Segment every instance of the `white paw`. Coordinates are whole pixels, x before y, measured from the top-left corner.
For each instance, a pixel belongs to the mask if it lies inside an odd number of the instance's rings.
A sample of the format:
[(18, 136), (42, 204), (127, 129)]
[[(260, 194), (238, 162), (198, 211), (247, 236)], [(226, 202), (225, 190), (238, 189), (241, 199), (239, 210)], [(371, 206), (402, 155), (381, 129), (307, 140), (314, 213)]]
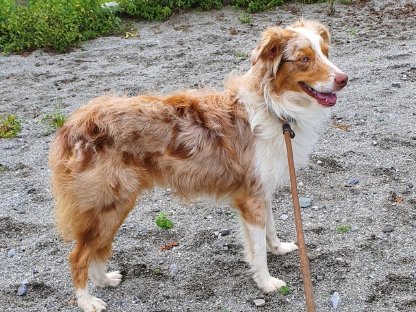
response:
[(278, 244), (270, 248), (270, 250), (273, 254), (278, 255), (283, 255), (293, 251), (298, 250), (298, 246), (294, 243), (289, 243), (279, 242)]
[(107, 309), (106, 308), (107, 304), (105, 302), (98, 298), (93, 296), (87, 295), (89, 296), (82, 296), (78, 298), (77, 303), (78, 301), (78, 306), (85, 312), (100, 312)]
[(287, 285), (286, 284), (284, 281), (273, 277), (271, 275), (270, 277), (264, 280), (257, 283), (259, 288), (263, 291), (263, 292), (268, 293), (275, 291), (280, 288)]
[(105, 282), (105, 286), (109, 286), (114, 287), (118, 286), (121, 283), (122, 279), (122, 273), (121, 275), (119, 271), (116, 271), (112, 272), (106, 273), (106, 276), (107, 278)]

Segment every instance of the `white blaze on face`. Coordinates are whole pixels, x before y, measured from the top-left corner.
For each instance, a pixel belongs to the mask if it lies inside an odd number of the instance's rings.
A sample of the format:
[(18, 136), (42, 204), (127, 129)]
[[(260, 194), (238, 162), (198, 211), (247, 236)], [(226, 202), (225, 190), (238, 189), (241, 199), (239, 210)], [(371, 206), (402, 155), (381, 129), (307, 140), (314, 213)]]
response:
[(290, 28), (290, 29), (306, 37), (310, 43), (312, 48), (316, 54), (318, 60), (328, 66), (329, 70), (329, 75), (327, 81), (320, 81), (310, 86), (319, 92), (327, 93), (334, 92), (335, 86), (335, 74), (345, 74), (341, 70), (330, 61), (323, 53), (321, 49), (321, 43), (322, 39), (320, 35), (313, 31), (303, 27)]

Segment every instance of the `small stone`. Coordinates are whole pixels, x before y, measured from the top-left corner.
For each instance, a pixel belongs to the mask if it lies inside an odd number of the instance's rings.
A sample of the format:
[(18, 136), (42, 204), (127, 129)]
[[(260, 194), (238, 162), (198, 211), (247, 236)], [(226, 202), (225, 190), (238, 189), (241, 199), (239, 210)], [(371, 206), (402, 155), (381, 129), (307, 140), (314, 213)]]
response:
[(340, 304), (341, 303), (341, 299), (338, 293), (336, 291), (332, 294), (331, 299), (331, 305), (334, 309), (338, 309), (337, 308)]
[(386, 233), (390, 233), (394, 231), (394, 227), (392, 225), (388, 224), (383, 228), (383, 232)]
[(406, 187), (410, 189), (414, 187), (414, 185), (410, 182), (409, 183), (408, 182), (406, 186), (408, 186)]
[(401, 88), (401, 83), (399, 82), (392, 82), (392, 87)]
[(228, 229), (224, 229), (219, 231), (220, 236), (226, 236), (230, 234), (230, 230)]
[(22, 283), (19, 287), (17, 293), (18, 296), (23, 296), (27, 294), (28, 286), (26, 283)]
[(307, 208), (311, 206), (312, 204), (312, 199), (307, 197), (300, 197), (299, 199), (299, 203), (302, 208)]
[(15, 255), (16, 254), (14, 249), (10, 249), (7, 253), (7, 256), (10, 258), (14, 257)]
[(288, 215), (286, 214), (282, 214), (280, 217), (281, 220), (287, 220), (288, 219)]
[(170, 265), (169, 272), (171, 276), (175, 276), (177, 274), (178, 270), (177, 264), (175, 263), (174, 263)]
[(359, 183), (359, 179), (355, 178), (351, 178), (347, 180), (345, 184), (346, 187), (351, 187), (357, 185)]
[(264, 306), (266, 302), (265, 301), (264, 299), (254, 299), (253, 302), (254, 303), (256, 307), (260, 307)]

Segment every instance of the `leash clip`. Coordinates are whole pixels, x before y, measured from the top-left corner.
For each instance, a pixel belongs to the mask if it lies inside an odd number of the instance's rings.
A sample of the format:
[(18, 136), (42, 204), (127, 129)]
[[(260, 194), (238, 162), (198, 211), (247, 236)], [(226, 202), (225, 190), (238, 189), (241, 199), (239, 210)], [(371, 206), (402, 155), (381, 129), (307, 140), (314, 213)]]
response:
[(293, 139), (295, 137), (295, 133), (292, 129), (289, 123), (283, 123), (282, 127), (283, 133), (284, 135), (286, 131), (289, 131), (290, 138)]

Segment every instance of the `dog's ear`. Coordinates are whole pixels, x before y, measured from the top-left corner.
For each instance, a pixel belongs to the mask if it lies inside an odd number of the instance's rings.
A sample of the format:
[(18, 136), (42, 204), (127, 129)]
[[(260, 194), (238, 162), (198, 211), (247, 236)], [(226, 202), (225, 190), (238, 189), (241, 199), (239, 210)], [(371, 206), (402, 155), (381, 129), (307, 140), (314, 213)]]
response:
[(287, 31), (279, 27), (275, 26), (267, 29), (262, 33), (261, 41), (257, 46), (252, 52), (251, 59), (251, 63), (253, 67), (259, 60), (261, 60), (266, 63), (275, 65), (272, 67), (278, 66), (282, 57), (285, 44), (288, 40), (288, 36)]
[(288, 41), (291, 37), (293, 35), (293, 31), (274, 26), (266, 29), (262, 34), (261, 39), (259, 43), (252, 53), (251, 62), (253, 66), (260, 62), (265, 66), (267, 74), (271, 76), (276, 76)]

